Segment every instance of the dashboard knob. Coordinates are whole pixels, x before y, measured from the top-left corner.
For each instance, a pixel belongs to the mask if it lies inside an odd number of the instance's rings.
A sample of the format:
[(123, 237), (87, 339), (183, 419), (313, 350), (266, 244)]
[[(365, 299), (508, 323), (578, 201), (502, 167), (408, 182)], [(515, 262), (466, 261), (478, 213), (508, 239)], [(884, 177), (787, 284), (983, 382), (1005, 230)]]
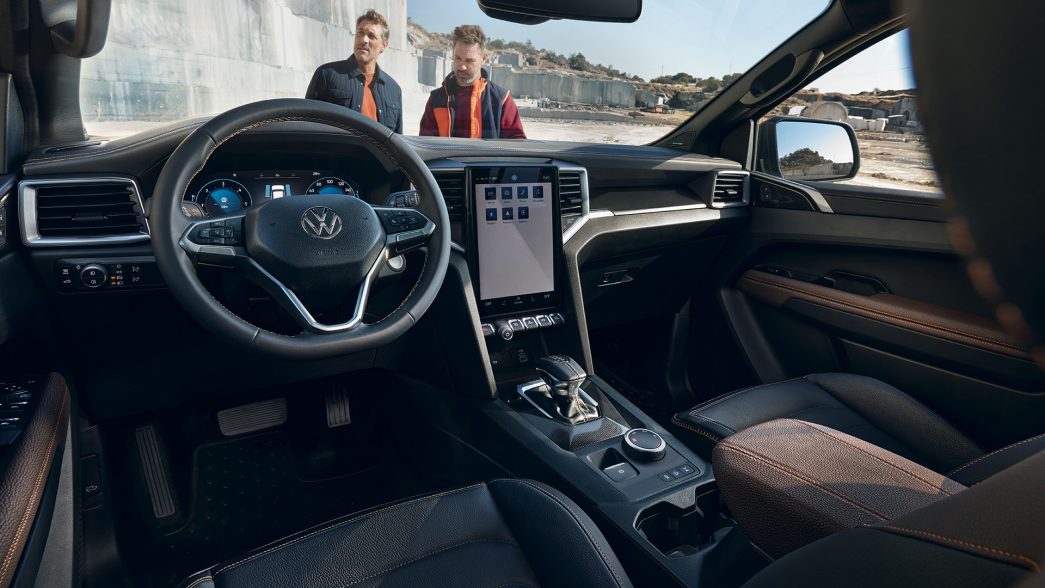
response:
[(88, 264), (80, 271), (80, 280), (83, 285), (89, 288), (97, 288), (103, 286), (108, 279), (108, 272), (104, 266), (97, 264)]
[(514, 336), (514, 331), (506, 321), (503, 320), (499, 320), (494, 323), (495, 332), (505, 341), (510, 341)]
[(656, 461), (664, 457), (666, 450), (666, 444), (663, 438), (657, 433), (651, 430), (643, 428), (630, 429), (624, 436), (623, 447), (626, 454), (639, 461), (648, 462)]

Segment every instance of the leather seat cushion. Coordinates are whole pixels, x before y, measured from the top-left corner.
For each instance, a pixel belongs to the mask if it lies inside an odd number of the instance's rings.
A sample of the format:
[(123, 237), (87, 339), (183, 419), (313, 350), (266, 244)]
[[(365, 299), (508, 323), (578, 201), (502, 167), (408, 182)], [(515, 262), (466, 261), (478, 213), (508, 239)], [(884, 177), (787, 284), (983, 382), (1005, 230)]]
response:
[(820, 373), (781, 382), (744, 389), (715, 398), (673, 418), (673, 422), (685, 432), (683, 436), (693, 448), (707, 457), (718, 441), (748, 427), (780, 418), (791, 418), (826, 426), (866, 441), (938, 472), (946, 472), (984, 454), (983, 450), (950, 424), (910, 396), (879, 380), (851, 374), (837, 373)]
[(391, 587), (404, 586), (598, 586), (621, 587), (631, 585), (614, 553), (589, 517), (565, 496), (550, 487), (528, 480), (498, 480), (406, 501), (352, 517), (337, 520), (260, 549), (239, 559), (196, 574), (183, 585), (191, 588), (257, 586)]

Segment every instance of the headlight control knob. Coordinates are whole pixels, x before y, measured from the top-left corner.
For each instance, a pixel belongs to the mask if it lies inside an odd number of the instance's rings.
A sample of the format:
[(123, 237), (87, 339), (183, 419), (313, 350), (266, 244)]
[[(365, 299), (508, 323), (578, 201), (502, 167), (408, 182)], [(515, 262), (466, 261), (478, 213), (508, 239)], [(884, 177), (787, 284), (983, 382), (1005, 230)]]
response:
[(108, 272), (104, 266), (97, 264), (88, 264), (80, 271), (80, 280), (83, 285), (89, 288), (97, 288), (103, 286), (108, 279)]

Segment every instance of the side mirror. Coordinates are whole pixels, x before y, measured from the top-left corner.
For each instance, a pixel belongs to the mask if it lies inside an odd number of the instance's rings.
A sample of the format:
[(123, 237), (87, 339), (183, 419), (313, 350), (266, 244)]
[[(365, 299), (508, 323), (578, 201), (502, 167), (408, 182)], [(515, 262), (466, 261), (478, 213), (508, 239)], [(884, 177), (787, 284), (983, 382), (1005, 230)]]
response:
[(757, 170), (794, 181), (847, 179), (855, 176), (859, 169), (859, 152), (857, 140), (853, 128), (844, 122), (788, 117), (773, 117), (760, 125)]
[(76, 19), (59, 22), (50, 29), (52, 43), (56, 52), (72, 57), (82, 59), (92, 57), (102, 50), (105, 44), (108, 28), (111, 4), (110, 0), (63, 0), (59, 2), (49, 2), (48, 7), (57, 14), (66, 14), (73, 10)]

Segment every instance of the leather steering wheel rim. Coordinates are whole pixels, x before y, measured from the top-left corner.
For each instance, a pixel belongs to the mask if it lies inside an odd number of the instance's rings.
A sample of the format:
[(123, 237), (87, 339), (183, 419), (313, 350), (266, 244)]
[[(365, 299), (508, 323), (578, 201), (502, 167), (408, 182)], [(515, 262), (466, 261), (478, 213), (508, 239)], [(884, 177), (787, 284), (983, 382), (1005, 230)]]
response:
[[(159, 176), (153, 195), (150, 220), (152, 243), (157, 265), (169, 290), (192, 317), (218, 336), (252, 351), (287, 359), (320, 359), (368, 350), (389, 343), (407, 331), (430, 307), (441, 286), (448, 266), (451, 244), (449, 217), (440, 189), (429, 169), (402, 137), (380, 124), (351, 110), (336, 105), (305, 99), (276, 99), (247, 104), (218, 115), (192, 132), (174, 151)], [(400, 169), (420, 194), (421, 204), (418, 209), (435, 223), (435, 230), (428, 239), (425, 264), (413, 288), (396, 310), (373, 324), (361, 324), (350, 330), (334, 333), (317, 333), (306, 330), (298, 335), (286, 336), (265, 330), (239, 317), (215, 299), (198, 278), (193, 262), (178, 241), (193, 222), (182, 213), (181, 204), (189, 186), (219, 146), (238, 135), (268, 124), (294, 121), (319, 123), (338, 128), (369, 143), (378, 157)]]

